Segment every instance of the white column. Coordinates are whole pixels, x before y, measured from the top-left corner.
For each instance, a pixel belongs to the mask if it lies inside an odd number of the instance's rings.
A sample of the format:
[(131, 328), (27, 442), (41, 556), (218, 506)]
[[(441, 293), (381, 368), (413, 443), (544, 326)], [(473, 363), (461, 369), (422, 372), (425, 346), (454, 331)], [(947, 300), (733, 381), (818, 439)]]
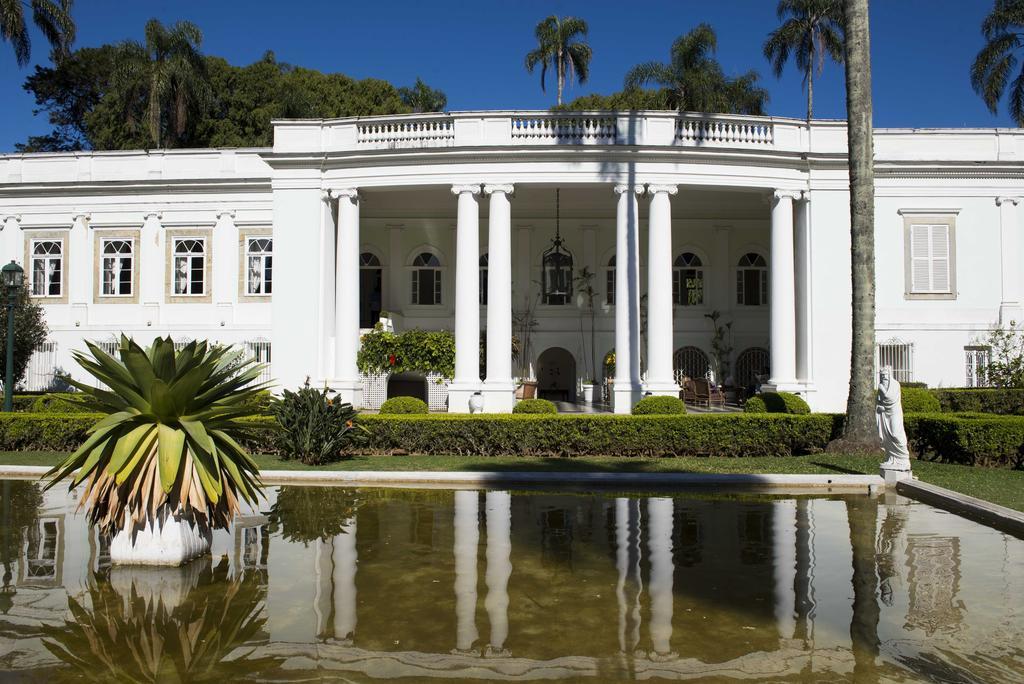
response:
[(486, 343), (487, 347), (486, 378), (483, 386), (484, 410), (489, 413), (510, 413), (515, 402), (511, 371), (512, 303), (511, 285), (512, 279), (511, 212), (509, 198), (514, 188), (509, 183), (484, 186), (484, 192), (489, 195), (488, 286)]
[(641, 625), (640, 610), (640, 599), (642, 592), (642, 581), (640, 573), (641, 552), (640, 545), (640, 515), (639, 502), (626, 498), (615, 498), (616, 557), (616, 566), (618, 574), (616, 589), (619, 612), (619, 636), (620, 652), (631, 653), (638, 645)]
[(479, 308), (479, 209), (476, 196), (480, 193), (480, 185), (454, 185), (450, 191), (458, 197), (456, 239), (455, 324), (455, 376), (449, 388), (449, 413), (468, 413), (470, 396), (481, 389), (479, 374), (479, 339), (480, 331)]
[(320, 270), (320, 290), (317, 311), (319, 323), (318, 329), (320, 356), (320, 362), (318, 366), (318, 378), (325, 379), (331, 377), (333, 365), (334, 351), (336, 271), (336, 232), (335, 205), (329, 190), (322, 190), (321, 195), (321, 216), (319, 240), (321, 257)]
[(648, 282), (647, 349), (647, 381), (644, 389), (653, 395), (678, 396), (679, 388), (674, 379), (673, 360), (673, 295), (672, 280), (673, 258), (670, 196), (677, 193), (677, 185), (648, 185), (648, 192), (650, 196), (647, 269)]
[(162, 215), (158, 212), (146, 212), (140, 232), (139, 260), (140, 276), (139, 282), (140, 300), (147, 312), (146, 325), (156, 327), (159, 323), (160, 304), (164, 301), (166, 283), (165, 268), (165, 258), (166, 236), (161, 223)]
[(638, 209), (637, 197), (643, 190), (642, 186), (621, 184), (613, 187), (618, 196), (616, 218), (616, 276), (615, 311), (615, 378), (613, 388), (613, 408), (615, 413), (629, 414), (640, 395), (640, 331), (639, 254)]
[(504, 643), (508, 635), (508, 613), (509, 599), (507, 589), (510, 576), (512, 572), (510, 531), (511, 523), (511, 494), (506, 491), (488, 491), (485, 496), (485, 504), (487, 532), (486, 549), (486, 576), (487, 594), (485, 602), (490, 628), (490, 638), (487, 655), (507, 657), (511, 654), (504, 650)]
[(461, 490), (455, 492), (454, 535), (455, 580), (454, 587), (456, 602), (456, 651), (467, 654), (471, 653), (476, 654), (472, 649), (478, 637), (478, 633), (475, 621), (477, 598), (477, 552), (479, 539), (478, 516), (479, 496), (476, 490)]
[[(94, 261), (92, 243), (89, 228), (90, 215), (82, 210), (74, 213), (68, 242), (69, 266), (69, 280), (67, 284), (69, 297), (69, 302), (74, 308), (85, 307), (92, 301), (92, 292), (94, 275), (93, 268)], [(81, 320), (81, 324), (86, 324), (87, 320)], [(75, 318), (82, 314), (76, 313)]]
[(239, 268), (239, 232), (234, 220), (236, 211), (229, 209), (221, 209), (216, 212), (217, 221), (214, 227), (212, 251), (213, 267), (213, 301), (217, 309), (217, 321), (227, 325), (233, 323), (234, 304), (237, 300)]
[(770, 295), (770, 351), (771, 377), (769, 384), (778, 390), (787, 391), (797, 389), (796, 376), (794, 252), (793, 200), (800, 197), (800, 192), (779, 190), (774, 193), (771, 214)]
[(334, 616), (333, 623), (335, 640), (350, 640), (354, 634), (357, 623), (357, 590), (355, 580), (357, 570), (356, 519), (352, 518), (342, 525), (342, 533), (333, 537), (333, 588)]
[(20, 224), (21, 214), (5, 214), (0, 217), (0, 226), (2, 226), (2, 241), (3, 257), (0, 266), (5, 265), (13, 261), (21, 265), (26, 272), (26, 282), (28, 281), (30, 264), (24, 263), (24, 242)]
[(359, 197), (356, 189), (341, 189), (332, 191), (332, 195), (338, 199), (338, 211), (336, 249), (336, 276), (335, 353), (334, 385), (342, 401), (358, 406), (362, 405), (362, 388), (356, 361), (359, 344), (359, 261), (360, 239)]
[(665, 658), (672, 656), (671, 644), (674, 597), (673, 587), (674, 579), (673, 550), (673, 498), (650, 498), (647, 505), (648, 513), (648, 539), (649, 559), (651, 564), (649, 590), (650, 600), (650, 624), (649, 628), (654, 656)]
[(772, 506), (773, 520), (774, 571), (775, 616), (781, 639), (790, 639), (794, 637), (796, 622), (796, 599), (795, 586), (797, 561), (796, 556), (796, 501), (792, 499), (775, 501)]
[(813, 363), (812, 358), (811, 313), (811, 269), (810, 194), (805, 192), (801, 201), (797, 202), (795, 216), (795, 279), (796, 377), (798, 381), (806, 386), (812, 382)]
[(995, 200), (1000, 211), (1001, 273), (1001, 300), (999, 312), (999, 324), (1008, 327), (1014, 320), (1019, 326), (1023, 320), (1018, 272), (1021, 267), (1019, 260), (1018, 235), (1019, 227), (1017, 209), (1020, 197), (999, 197)]

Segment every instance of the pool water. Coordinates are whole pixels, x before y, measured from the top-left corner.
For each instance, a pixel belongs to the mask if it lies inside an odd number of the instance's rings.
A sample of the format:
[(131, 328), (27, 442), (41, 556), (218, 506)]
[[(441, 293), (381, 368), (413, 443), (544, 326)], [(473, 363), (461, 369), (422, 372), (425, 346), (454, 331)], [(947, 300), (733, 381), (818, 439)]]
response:
[(0, 558), (4, 570), (0, 599), (0, 678), (32, 680), (171, 681), (247, 680), (564, 681), (688, 680), (1024, 682), (1024, 541), (902, 497), (578, 493), (270, 487), (267, 502), (215, 537), (211, 556), (173, 570), (109, 566), (108, 541), (91, 532), (66, 491), (41, 492), (32, 481), (0, 482)]

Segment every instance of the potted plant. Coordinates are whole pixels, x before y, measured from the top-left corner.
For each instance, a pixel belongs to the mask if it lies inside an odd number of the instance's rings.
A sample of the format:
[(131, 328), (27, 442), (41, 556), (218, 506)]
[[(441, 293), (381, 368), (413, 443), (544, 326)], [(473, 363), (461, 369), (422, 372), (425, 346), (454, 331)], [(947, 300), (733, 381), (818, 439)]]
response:
[(582, 386), (582, 391), (584, 402), (590, 404), (594, 402), (594, 396), (595, 384), (593, 378), (588, 377), (584, 379)]
[(112, 536), (111, 562), (126, 564), (178, 565), (208, 551), (213, 528), (227, 528), (240, 509), (239, 500), (254, 504), (261, 484), (257, 466), (240, 444), (248, 432), (242, 420), (259, 414), (258, 396), (267, 386), (257, 382), (261, 366), (226, 347), (193, 341), (177, 351), (171, 338), (157, 338), (147, 350), (122, 335), (117, 359), (87, 341), (91, 355), (76, 351), (73, 356), (80, 365), (105, 386), (101, 388), (70, 380), (80, 392), (74, 400), (88, 410), (107, 415), (90, 429), (88, 440), (76, 451), (42, 477), (49, 479), (48, 488), (68, 478), (71, 487), (83, 486), (81, 498), (90, 522)]

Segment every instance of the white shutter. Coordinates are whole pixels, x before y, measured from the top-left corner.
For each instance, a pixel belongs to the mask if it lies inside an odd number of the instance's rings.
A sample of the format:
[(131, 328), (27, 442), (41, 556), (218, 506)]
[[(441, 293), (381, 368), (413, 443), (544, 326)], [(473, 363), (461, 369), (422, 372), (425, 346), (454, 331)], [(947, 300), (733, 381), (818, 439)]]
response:
[(931, 230), (931, 250), (932, 292), (950, 292), (950, 271), (949, 266), (950, 262), (949, 225), (932, 225)]
[(910, 229), (910, 244), (911, 292), (931, 292), (930, 263), (930, 225), (912, 225)]

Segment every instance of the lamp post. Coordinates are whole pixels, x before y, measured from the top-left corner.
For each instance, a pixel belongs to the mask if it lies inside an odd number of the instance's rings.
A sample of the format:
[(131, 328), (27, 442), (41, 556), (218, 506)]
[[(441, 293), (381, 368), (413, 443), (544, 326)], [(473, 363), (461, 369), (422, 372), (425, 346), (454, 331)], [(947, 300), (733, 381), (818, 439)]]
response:
[(13, 408), (13, 392), (14, 338), (14, 310), (18, 294), (23, 285), (24, 270), (13, 260), (1, 269), (3, 286), (7, 294), (7, 323), (5, 376), (3, 389), (4, 393), (4, 412), (11, 412)]

